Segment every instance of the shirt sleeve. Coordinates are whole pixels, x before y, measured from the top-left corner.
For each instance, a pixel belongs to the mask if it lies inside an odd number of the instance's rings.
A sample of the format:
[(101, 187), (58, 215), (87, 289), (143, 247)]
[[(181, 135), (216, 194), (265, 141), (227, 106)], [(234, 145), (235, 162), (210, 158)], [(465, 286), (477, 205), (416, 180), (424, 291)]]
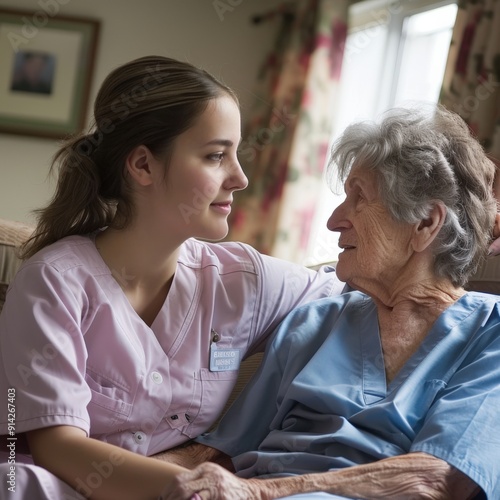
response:
[[(88, 434), (89, 430), (89, 420), (87, 405), (91, 398), (91, 392), (84, 378), (87, 353), (80, 325), (82, 316), (81, 285), (74, 283), (48, 263), (26, 263), (17, 274), (7, 295), (7, 299), (0, 318), (0, 345), (2, 360), (0, 371), (0, 390), (1, 394), (15, 393), (15, 432), (19, 433), (54, 425), (69, 425), (81, 428)], [(0, 434), (6, 434), (13, 429), (8, 427), (7, 405), (0, 405)]]
[[(470, 350), (460, 369), (456, 371), (439, 397), (432, 405), (422, 428), (416, 436), (410, 451), (414, 452), (421, 451), (437, 457), (456, 467), (482, 487), (489, 499), (500, 499), (500, 462), (497, 457), (500, 446), (500, 435), (495, 430), (498, 426), (498, 418), (500, 407), (500, 338), (490, 330), (481, 336), (485, 340)], [(497, 339), (482, 346), (488, 337)]]
[(263, 351), (268, 338), (288, 313), (300, 306), (319, 299), (336, 296), (347, 290), (345, 284), (338, 279), (334, 267), (327, 265), (316, 271), (290, 262), (261, 254), (251, 247), (244, 245), (247, 251), (253, 259), (260, 278), (257, 293), (257, 299), (253, 310), (254, 324), (253, 336), (250, 340), (251, 353)]
[(332, 306), (330, 298), (297, 308), (283, 320), (269, 341), (260, 367), (233, 404), (222, 418), (216, 430), (198, 437), (196, 441), (219, 450), (232, 457), (248, 452), (255, 452), (273, 428), (280, 428), (282, 417), (288, 410), (287, 390), (296, 376), (306, 365), (330, 332), (330, 327), (323, 327), (336, 319), (335, 309), (342, 308), (342, 300), (337, 300), (338, 307)]

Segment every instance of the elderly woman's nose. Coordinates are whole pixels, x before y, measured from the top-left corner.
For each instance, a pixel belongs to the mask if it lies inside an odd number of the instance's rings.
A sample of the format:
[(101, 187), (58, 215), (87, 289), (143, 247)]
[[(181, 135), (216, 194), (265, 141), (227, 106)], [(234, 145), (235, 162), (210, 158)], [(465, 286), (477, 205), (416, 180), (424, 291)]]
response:
[(336, 208), (333, 211), (327, 222), (327, 228), (331, 231), (340, 231), (349, 228), (351, 225), (349, 221), (345, 217), (345, 212), (344, 208), (346, 202), (342, 203)]

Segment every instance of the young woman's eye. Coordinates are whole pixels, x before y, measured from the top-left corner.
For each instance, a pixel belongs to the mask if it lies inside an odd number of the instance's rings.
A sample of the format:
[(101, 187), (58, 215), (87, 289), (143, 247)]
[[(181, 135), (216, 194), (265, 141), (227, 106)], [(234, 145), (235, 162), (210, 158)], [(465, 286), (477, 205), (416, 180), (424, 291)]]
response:
[(219, 153), (214, 153), (209, 155), (208, 157), (209, 159), (214, 161), (221, 162), (223, 159), (225, 155), (223, 152), (217, 152)]

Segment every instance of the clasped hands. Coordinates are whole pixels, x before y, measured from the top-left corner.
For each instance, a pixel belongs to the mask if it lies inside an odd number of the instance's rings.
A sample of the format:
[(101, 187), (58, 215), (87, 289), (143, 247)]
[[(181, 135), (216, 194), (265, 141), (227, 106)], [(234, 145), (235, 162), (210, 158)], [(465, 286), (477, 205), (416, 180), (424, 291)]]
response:
[(162, 500), (253, 500), (257, 498), (265, 498), (259, 486), (259, 479), (241, 479), (217, 464), (207, 462), (200, 465), (194, 469), (177, 475), (177, 477), (160, 498)]

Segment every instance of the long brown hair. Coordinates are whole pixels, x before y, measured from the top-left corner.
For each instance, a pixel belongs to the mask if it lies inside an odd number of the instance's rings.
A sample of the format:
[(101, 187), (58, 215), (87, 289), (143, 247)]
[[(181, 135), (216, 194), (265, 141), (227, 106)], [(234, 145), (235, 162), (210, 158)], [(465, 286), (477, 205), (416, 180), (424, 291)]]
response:
[(187, 63), (160, 56), (150, 56), (134, 60), (113, 70), (103, 82), (94, 104), (94, 124), (88, 133), (82, 133), (67, 140), (53, 158), (50, 172), (58, 168), (58, 180), (54, 196), (46, 207), (36, 210), (37, 226), (32, 236), (22, 247), (20, 253), (21, 258), (27, 259), (46, 246), (68, 235), (87, 234), (106, 226), (115, 227), (125, 227), (130, 221), (134, 210), (130, 188), (124, 167), (127, 156), (137, 146), (144, 145), (157, 157), (167, 156), (174, 139), (193, 125), (195, 120), (204, 110), (210, 100), (228, 94), (237, 102), (234, 92), (208, 73)]

